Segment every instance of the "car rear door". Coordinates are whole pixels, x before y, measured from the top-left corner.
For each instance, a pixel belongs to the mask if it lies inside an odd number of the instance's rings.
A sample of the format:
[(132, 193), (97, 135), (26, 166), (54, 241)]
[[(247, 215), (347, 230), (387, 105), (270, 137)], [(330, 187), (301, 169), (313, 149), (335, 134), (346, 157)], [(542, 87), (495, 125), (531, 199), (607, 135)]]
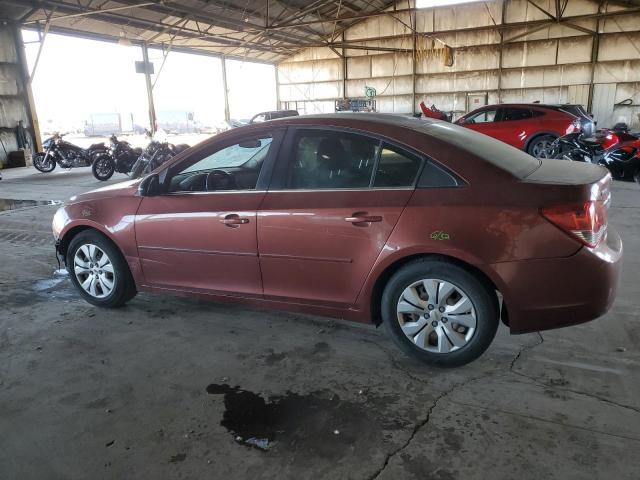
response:
[(143, 198), (135, 219), (136, 241), (146, 284), (159, 288), (262, 297), (262, 287), (256, 237), (256, 212), (265, 194), (275, 154), (283, 131), (279, 130), (258, 131), (253, 133), (223, 141), (205, 150), (201, 149), (171, 167), (164, 182), (166, 193)]
[(353, 304), (366, 278), (398, 220), (414, 189), (415, 181), (422, 164), (421, 158), (366, 134), (327, 128), (290, 128), (278, 159), (273, 181), (258, 212), (258, 240), (264, 295), (266, 299), (283, 300), (341, 308)]
[(539, 118), (534, 118), (533, 114), (531, 109), (523, 107), (504, 107), (500, 116), (501, 120), (499, 123), (500, 137), (499, 139), (517, 148), (523, 149), (528, 139), (539, 130), (540, 126)]

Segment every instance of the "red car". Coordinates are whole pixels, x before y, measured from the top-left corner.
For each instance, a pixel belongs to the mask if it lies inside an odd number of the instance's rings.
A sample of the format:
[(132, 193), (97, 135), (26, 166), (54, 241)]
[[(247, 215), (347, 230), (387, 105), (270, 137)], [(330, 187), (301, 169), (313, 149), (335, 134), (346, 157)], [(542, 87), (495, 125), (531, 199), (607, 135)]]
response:
[(580, 105), (511, 104), (500, 104), (487, 106), (477, 109), (458, 119), (455, 123), (495, 138), (526, 152), (538, 158), (549, 158), (553, 151), (551, 144), (555, 139), (566, 134), (582, 131), (588, 135), (594, 134), (594, 124), (592, 119)]
[(428, 363), (445, 366), (461, 365), (478, 357), (490, 344), (501, 319), (516, 334), (588, 321), (606, 313), (615, 297), (623, 248), (618, 234), (607, 225), (610, 175), (604, 168), (590, 164), (539, 160), (491, 138), (445, 122), (379, 114), (338, 114), (294, 117), (245, 126), (214, 137), (174, 157), (144, 179), (121, 183), (73, 197), (54, 217), (53, 226), (58, 254), (64, 259), (74, 285), (88, 302), (101, 307), (120, 307), (139, 291), (188, 295), (278, 309), (291, 310), (386, 325), (389, 334), (402, 350)]

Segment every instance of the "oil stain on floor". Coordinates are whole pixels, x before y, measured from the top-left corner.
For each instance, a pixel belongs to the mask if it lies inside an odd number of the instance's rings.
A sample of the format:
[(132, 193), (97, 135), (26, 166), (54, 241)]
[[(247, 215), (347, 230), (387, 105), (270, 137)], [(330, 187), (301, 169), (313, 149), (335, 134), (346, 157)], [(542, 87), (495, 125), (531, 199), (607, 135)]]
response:
[(337, 394), (326, 391), (313, 392), (306, 394), (287, 392), (281, 396), (272, 396), (266, 400), (259, 394), (226, 384), (211, 384), (205, 389), (210, 395), (223, 396), (225, 410), (219, 425), (224, 427), (233, 435), (236, 442), (265, 451), (273, 449), (302, 454), (313, 457), (336, 458), (342, 456), (345, 450), (359, 444), (363, 445), (382, 440), (381, 432), (387, 427), (386, 422), (375, 414), (376, 409), (365, 400), (359, 401), (343, 401)]

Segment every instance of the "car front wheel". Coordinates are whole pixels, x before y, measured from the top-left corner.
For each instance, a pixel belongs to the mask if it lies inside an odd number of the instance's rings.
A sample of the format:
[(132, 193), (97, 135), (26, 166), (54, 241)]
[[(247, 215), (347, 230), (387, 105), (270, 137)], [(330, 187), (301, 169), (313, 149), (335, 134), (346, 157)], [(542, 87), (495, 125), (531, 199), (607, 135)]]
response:
[(499, 322), (498, 305), (496, 295), (475, 276), (457, 265), (448, 261), (424, 259), (408, 263), (392, 276), (383, 292), (381, 308), (384, 325), (393, 340), (405, 353), (430, 365), (446, 367), (460, 366), (476, 359), (486, 350), (494, 338)]
[(121, 253), (110, 240), (97, 231), (89, 230), (80, 233), (71, 240), (66, 256), (66, 265), (72, 281), (86, 301), (94, 305), (107, 308), (119, 307), (135, 296), (136, 292), (135, 284), (127, 264)]

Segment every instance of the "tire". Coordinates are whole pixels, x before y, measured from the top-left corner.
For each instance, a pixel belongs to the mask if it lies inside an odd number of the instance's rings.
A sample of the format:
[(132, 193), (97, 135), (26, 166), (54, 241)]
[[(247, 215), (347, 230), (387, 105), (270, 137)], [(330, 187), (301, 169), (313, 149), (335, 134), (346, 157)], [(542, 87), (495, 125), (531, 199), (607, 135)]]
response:
[[(408, 355), (429, 365), (440, 367), (454, 367), (464, 365), (478, 358), (489, 346), (495, 336), (499, 322), (498, 302), (494, 292), (474, 275), (456, 264), (443, 260), (422, 259), (407, 264), (394, 274), (385, 287), (381, 302), (381, 313), (387, 332), (399, 348)], [(430, 298), (422, 282), (426, 279), (433, 296)], [(445, 294), (440, 301), (430, 299)]]
[(41, 152), (33, 156), (33, 166), (38, 170), (43, 173), (48, 173), (54, 170), (57, 163), (51, 154), (47, 159), (45, 163), (44, 159), (46, 154)]
[(104, 235), (94, 230), (85, 230), (76, 235), (71, 241), (66, 256), (66, 266), (73, 283), (86, 301), (99, 307), (108, 308), (120, 307), (136, 295), (136, 287), (127, 263), (118, 248)]
[(640, 185), (640, 168), (638, 168), (633, 174), (633, 178), (636, 183)]
[(533, 138), (529, 143), (527, 147), (527, 153), (537, 158), (549, 158), (552, 154), (552, 150), (551, 145), (556, 138), (555, 136), (551, 135), (540, 135)]
[(115, 171), (115, 164), (114, 159), (107, 155), (98, 155), (94, 160), (92, 166), (92, 172), (95, 178), (102, 181), (105, 181), (111, 178)]
[(130, 176), (132, 179), (136, 179), (140, 177), (142, 175), (143, 171), (145, 168), (147, 163), (144, 159), (140, 158), (133, 164), (131, 171)]

